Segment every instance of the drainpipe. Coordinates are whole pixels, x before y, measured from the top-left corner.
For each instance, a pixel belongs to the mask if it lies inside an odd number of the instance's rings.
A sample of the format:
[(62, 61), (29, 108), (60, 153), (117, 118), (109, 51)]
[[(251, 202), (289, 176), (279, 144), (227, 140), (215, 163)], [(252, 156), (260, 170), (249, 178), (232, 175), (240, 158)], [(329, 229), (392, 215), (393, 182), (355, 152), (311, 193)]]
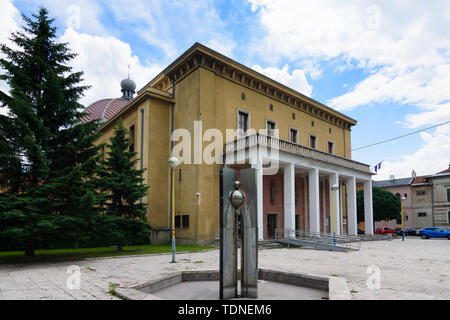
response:
[[(143, 169), (143, 157), (144, 139), (144, 109), (142, 109), (140, 110), (141, 114), (141, 136), (140, 155), (140, 167), (141, 173)], [(142, 219), (143, 221), (145, 218), (147, 208), (143, 214)], [(140, 199), (140, 203), (142, 206), (142, 196)], [(141, 186), (143, 182), (144, 181), (141, 181)], [(142, 177), (142, 173), (141, 174), (141, 179)]]
[(435, 220), (434, 203), (434, 184), (432, 179), (431, 182), (431, 189), (432, 205), (432, 226), (435, 227)]

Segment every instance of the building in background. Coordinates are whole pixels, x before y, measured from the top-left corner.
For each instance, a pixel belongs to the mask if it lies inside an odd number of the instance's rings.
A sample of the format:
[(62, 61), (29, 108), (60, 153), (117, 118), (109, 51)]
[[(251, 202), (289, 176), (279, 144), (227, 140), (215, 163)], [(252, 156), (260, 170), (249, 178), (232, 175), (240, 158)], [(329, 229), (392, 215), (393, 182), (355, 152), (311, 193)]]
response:
[(443, 171), (428, 177), (427, 181), (431, 182), (432, 186), (432, 197), (433, 199), (432, 204), (434, 216), (433, 217), (434, 226), (444, 227), (448, 227), (450, 224), (450, 164), (449, 168)]
[[(433, 227), (450, 227), (450, 165), (449, 168), (441, 172), (431, 175), (419, 176), (413, 171), (411, 178), (396, 179), (392, 175), (390, 180), (374, 181), (373, 185), (384, 189), (391, 192), (399, 197), (405, 197), (408, 199), (404, 203), (405, 226), (414, 228)], [(382, 227), (401, 228), (401, 220), (395, 220), (376, 222), (376, 228)]]
[[(396, 179), (394, 175), (391, 175), (389, 180), (375, 181), (373, 183), (374, 186), (382, 188), (396, 195), (400, 200), (403, 196), (407, 199), (403, 203), (404, 217), (404, 221), (405, 227), (415, 227), (414, 220), (415, 220), (412, 214), (412, 205), (411, 192), (412, 194), (411, 185), (413, 177), (407, 178)], [(375, 229), (383, 227), (396, 228), (401, 227), (401, 221), (399, 218), (398, 220), (382, 221), (375, 221)]]

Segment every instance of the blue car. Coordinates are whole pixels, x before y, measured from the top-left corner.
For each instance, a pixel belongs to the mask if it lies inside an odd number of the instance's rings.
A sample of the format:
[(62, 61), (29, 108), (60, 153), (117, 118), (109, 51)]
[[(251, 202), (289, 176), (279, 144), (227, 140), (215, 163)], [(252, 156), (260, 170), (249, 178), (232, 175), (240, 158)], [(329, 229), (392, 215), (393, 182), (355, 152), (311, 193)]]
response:
[(450, 241), (450, 231), (447, 231), (443, 229), (435, 227), (430, 227), (426, 228), (422, 228), (418, 235), (422, 237), (422, 239), (437, 238), (448, 238)]

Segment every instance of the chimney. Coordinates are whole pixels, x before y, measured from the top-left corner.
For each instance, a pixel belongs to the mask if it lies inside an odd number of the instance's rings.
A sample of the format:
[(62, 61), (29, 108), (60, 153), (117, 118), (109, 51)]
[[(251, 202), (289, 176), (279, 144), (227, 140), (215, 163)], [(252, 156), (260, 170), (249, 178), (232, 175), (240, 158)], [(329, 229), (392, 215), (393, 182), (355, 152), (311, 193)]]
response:
[(390, 181), (394, 181), (395, 179), (395, 175), (390, 175)]
[(417, 176), (416, 172), (413, 170), (412, 173), (412, 177), (414, 180)]

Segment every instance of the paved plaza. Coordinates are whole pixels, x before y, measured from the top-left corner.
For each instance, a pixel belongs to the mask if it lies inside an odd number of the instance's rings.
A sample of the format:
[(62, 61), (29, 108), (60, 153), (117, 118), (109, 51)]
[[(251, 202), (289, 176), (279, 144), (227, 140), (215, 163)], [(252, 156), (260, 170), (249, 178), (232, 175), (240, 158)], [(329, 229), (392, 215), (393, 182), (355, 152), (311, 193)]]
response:
[[(259, 267), (269, 269), (323, 276), (337, 276), (346, 278), (353, 299), (450, 299), (450, 241), (442, 239), (425, 240), (408, 237), (404, 243), (400, 240), (368, 242), (362, 242), (360, 251), (345, 253), (293, 248), (289, 249), (268, 249), (259, 251)], [(106, 299), (113, 300), (117, 298), (108, 293), (112, 282), (121, 287), (129, 287), (152, 280), (163, 274), (175, 271), (219, 269), (219, 249), (202, 252), (178, 254), (176, 264), (170, 263), (171, 255), (153, 255), (87, 260), (78, 262), (49, 264), (19, 265), (0, 265), (0, 299)], [(69, 266), (78, 266), (81, 273), (81, 289), (67, 289), (67, 279), (73, 274), (67, 271)], [(371, 270), (380, 270), (380, 289), (373, 288), (374, 281), (369, 281), (371, 289), (367, 285), (368, 279), (374, 276), (367, 272), (372, 265)]]

